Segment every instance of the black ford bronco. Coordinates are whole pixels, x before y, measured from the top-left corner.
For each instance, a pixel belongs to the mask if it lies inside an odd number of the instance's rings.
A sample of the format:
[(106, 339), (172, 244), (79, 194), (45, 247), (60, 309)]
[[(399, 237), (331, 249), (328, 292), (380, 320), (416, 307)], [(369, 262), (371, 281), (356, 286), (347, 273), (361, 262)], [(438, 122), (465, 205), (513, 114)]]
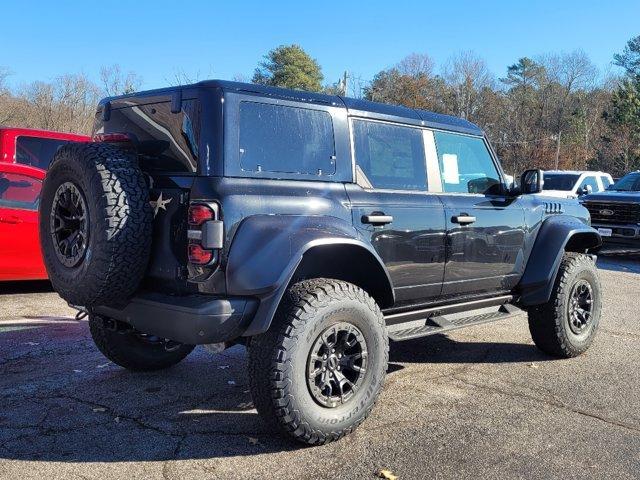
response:
[(542, 351), (562, 358), (582, 354), (594, 340), (601, 311), (601, 290), (592, 253), (602, 244), (599, 233), (589, 226), (589, 212), (576, 202), (533, 196), (542, 189), (543, 175), (538, 169), (525, 172), (517, 189), (509, 184), (483, 132), (469, 121), (430, 112), (348, 98), (222, 81), (208, 81), (191, 85), (103, 99), (97, 110), (93, 143), (66, 145), (58, 153), (44, 181), (40, 212), (40, 239), (50, 279), (62, 298), (89, 314), (90, 331), (99, 350), (112, 361), (131, 370), (160, 370), (183, 360), (197, 344), (247, 345), (250, 386), (256, 408), (268, 423), (309, 444), (327, 443), (349, 433), (368, 416), (381, 390), (387, 367), (389, 340), (406, 340), (509, 317), (526, 310), (533, 341)]

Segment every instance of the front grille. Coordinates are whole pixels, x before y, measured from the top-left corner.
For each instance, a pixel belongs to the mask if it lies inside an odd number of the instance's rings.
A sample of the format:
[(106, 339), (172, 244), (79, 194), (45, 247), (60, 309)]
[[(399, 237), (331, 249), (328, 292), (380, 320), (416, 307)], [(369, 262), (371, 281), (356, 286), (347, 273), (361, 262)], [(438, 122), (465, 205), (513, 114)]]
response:
[(640, 223), (640, 204), (625, 203), (584, 202), (584, 205), (590, 212), (592, 223), (597, 224), (607, 223), (614, 224), (635, 224)]

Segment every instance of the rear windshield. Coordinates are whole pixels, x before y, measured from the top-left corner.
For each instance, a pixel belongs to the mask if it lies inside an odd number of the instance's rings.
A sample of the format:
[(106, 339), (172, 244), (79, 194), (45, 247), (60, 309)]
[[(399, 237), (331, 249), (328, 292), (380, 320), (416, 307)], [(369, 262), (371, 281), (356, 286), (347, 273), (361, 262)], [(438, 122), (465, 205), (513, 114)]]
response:
[(544, 173), (544, 181), (543, 190), (551, 190), (568, 191), (572, 191), (574, 187), (580, 176), (576, 174), (558, 174)]
[(241, 167), (244, 171), (310, 174), (320, 176), (334, 174), (336, 170), (333, 128), (331, 116), (327, 111), (252, 102), (240, 102), (240, 119), (239, 150)]
[(99, 113), (96, 119), (94, 133), (125, 132), (134, 138), (136, 143), (142, 168), (146, 171), (157, 171), (183, 173), (193, 173), (197, 171), (199, 152), (200, 104), (197, 99), (183, 99), (181, 110), (177, 113), (171, 112), (171, 102), (166, 101), (139, 105), (123, 108), (114, 108), (111, 112), (109, 120), (103, 122)]
[(623, 177), (614, 184), (609, 187), (608, 190), (625, 191), (640, 191), (640, 173), (630, 173)]
[(26, 136), (18, 136), (16, 143), (16, 163), (32, 166), (46, 170), (51, 162), (55, 154), (61, 146), (68, 142), (67, 140), (51, 139)]

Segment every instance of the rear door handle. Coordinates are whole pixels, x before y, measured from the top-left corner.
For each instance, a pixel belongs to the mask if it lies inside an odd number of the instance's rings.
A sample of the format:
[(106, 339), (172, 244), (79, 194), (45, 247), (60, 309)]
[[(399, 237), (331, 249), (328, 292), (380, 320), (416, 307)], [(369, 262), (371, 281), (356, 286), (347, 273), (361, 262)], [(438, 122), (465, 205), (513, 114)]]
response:
[(454, 216), (452, 217), (452, 221), (455, 223), (462, 224), (460, 225), (471, 224), (475, 222), (476, 222), (476, 218), (477, 217), (464, 214), (460, 214), (462, 215)]
[(362, 223), (376, 225), (385, 225), (393, 222), (393, 216), (389, 215), (385, 215), (384, 213), (379, 212), (375, 212), (368, 215), (363, 215), (361, 219)]
[(23, 222), (24, 221), (20, 218), (11, 216), (13, 217), (0, 217), (0, 222), (10, 224), (18, 224)]

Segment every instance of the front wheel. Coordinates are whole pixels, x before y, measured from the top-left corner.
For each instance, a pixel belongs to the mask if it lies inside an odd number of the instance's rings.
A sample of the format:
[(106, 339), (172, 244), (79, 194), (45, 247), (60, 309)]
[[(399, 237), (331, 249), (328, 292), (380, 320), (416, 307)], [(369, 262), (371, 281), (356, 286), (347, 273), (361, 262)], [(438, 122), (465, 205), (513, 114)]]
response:
[(545, 304), (530, 309), (528, 313), (529, 328), (534, 342), (539, 349), (551, 355), (567, 358), (575, 357), (585, 352), (592, 343), (598, 329), (601, 313), (601, 287), (594, 261), (589, 255), (567, 252), (562, 260), (549, 301)]
[(248, 361), (251, 391), (256, 409), (268, 424), (307, 444), (324, 444), (338, 439), (354, 430), (370, 413), (382, 388), (387, 368), (388, 356), (388, 340), (382, 313), (373, 299), (363, 290), (346, 282), (326, 279), (300, 281), (288, 290), (268, 331), (253, 338), (250, 343)]

